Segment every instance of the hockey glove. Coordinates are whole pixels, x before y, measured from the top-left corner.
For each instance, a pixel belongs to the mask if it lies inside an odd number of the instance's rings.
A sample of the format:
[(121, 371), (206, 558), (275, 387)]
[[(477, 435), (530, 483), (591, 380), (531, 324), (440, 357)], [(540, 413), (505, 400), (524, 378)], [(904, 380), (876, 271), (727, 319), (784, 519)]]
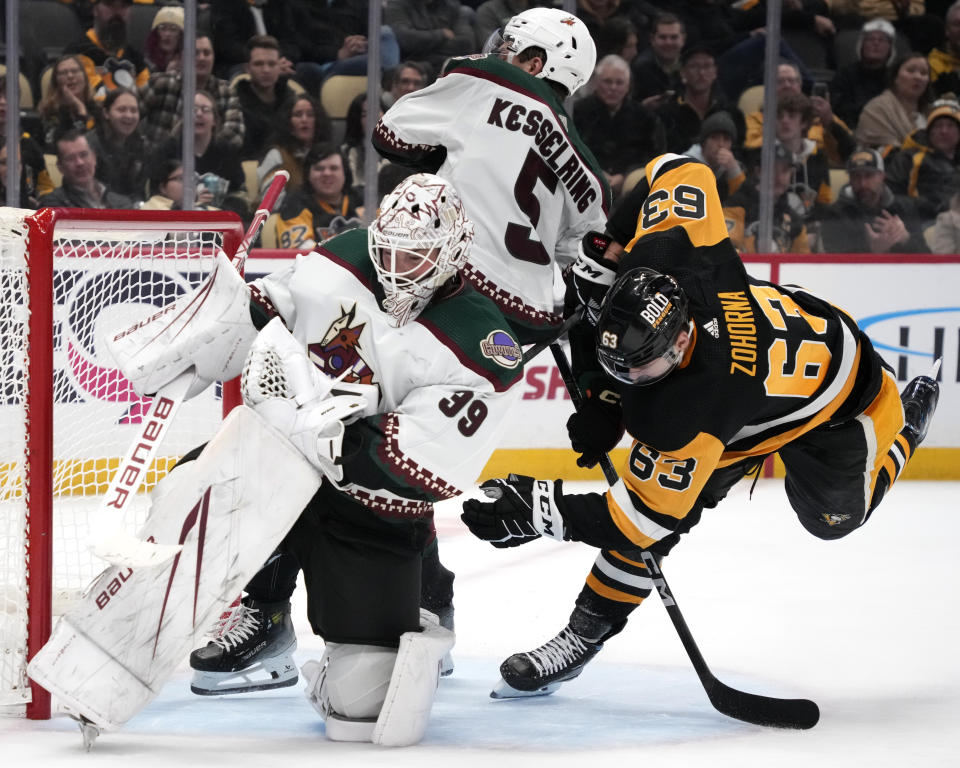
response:
[(543, 536), (562, 541), (568, 538), (562, 517), (555, 498), (563, 494), (560, 481), (538, 480), (528, 476), (511, 474), (505, 479), (494, 479), (483, 482), (480, 487), (484, 494), (494, 500), (486, 503), (472, 498), (464, 502), (461, 518), (475, 536), (490, 543), (497, 548), (515, 547)]
[(598, 321), (601, 303), (616, 275), (618, 263), (603, 256), (612, 238), (592, 230), (583, 237), (578, 247), (578, 257), (571, 267), (567, 277), (568, 283), (567, 295), (565, 299), (565, 314), (569, 316), (578, 311), (581, 306), (585, 308), (585, 315), (590, 324), (595, 326)]
[(596, 465), (604, 454), (609, 453), (619, 442), (625, 432), (620, 395), (602, 380), (597, 378), (592, 387), (586, 389), (586, 396), (581, 407), (570, 416), (567, 422), (567, 429), (572, 449), (581, 455), (576, 462), (578, 466), (590, 468)]

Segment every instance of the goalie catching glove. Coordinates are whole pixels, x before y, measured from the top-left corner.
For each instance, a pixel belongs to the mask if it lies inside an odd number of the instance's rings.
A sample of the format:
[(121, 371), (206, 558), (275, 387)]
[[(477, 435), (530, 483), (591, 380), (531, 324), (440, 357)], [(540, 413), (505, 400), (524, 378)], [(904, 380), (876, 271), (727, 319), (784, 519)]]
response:
[(183, 295), (154, 314), (109, 338), (106, 345), (117, 366), (139, 395), (152, 395), (186, 371), (194, 369), (195, 379), (186, 395), (187, 400), (200, 393), (213, 381), (226, 381), (240, 374), (245, 356), (256, 334), (249, 310), (250, 293), (246, 284), (226, 255), (221, 251), (217, 254), (215, 267), (208, 279), (195, 290)]
[[(253, 342), (243, 370), (241, 388), (244, 402), (290, 440), (312, 465), (333, 481), (343, 481), (341, 461), (345, 422), (372, 413), (376, 407), (366, 395), (364, 386), (340, 383), (323, 375), (308, 359), (305, 348), (291, 335), (278, 316), (267, 324)], [(354, 390), (348, 394), (332, 394), (335, 386), (339, 392), (346, 388)]]
[(506, 478), (485, 481), (480, 487), (484, 494), (495, 501), (485, 503), (471, 498), (464, 502), (461, 518), (474, 535), (498, 548), (514, 547), (544, 536), (560, 541), (570, 539), (556, 500), (562, 496), (561, 483), (548, 480), (538, 480), (528, 476), (511, 474)]
[(570, 268), (568, 275), (568, 289), (565, 303), (567, 317), (584, 307), (585, 315), (590, 324), (595, 326), (599, 317), (600, 309), (604, 297), (615, 279), (618, 265), (616, 261), (603, 257), (613, 238), (592, 230), (585, 235), (578, 246), (578, 257)]

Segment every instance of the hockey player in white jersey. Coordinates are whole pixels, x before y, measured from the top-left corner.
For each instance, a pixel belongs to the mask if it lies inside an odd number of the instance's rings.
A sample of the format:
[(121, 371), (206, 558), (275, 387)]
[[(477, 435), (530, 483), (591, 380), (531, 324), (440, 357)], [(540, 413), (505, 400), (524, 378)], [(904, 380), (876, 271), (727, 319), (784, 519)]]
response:
[[(580, 240), (589, 230), (603, 230), (610, 195), (605, 177), (564, 110), (562, 100), (576, 92), (591, 77), (596, 59), (595, 44), (582, 20), (557, 9), (532, 8), (515, 16), (486, 43), (484, 54), (451, 59), (446, 74), (430, 86), (400, 98), (375, 125), (372, 142), (378, 151), (396, 163), (432, 172), (451, 181), (461, 194), (467, 214), (476, 227), (475, 242), (463, 273), (475, 288), (496, 302), (522, 345), (556, 337), (562, 318), (555, 305), (555, 281), (558, 268), (567, 268), (577, 257)], [(453, 574), (440, 563), (435, 548), (424, 561), (423, 605), (452, 618)]]
[(582, 20), (557, 9), (532, 8), (513, 17), (485, 47), (492, 53), (451, 59), (445, 74), (430, 86), (402, 97), (382, 117), (373, 130), (374, 147), (393, 162), (432, 172), (451, 181), (461, 194), (468, 217), (476, 224), (476, 239), (464, 273), (472, 285), (496, 302), (524, 344), (552, 337), (563, 318), (555, 311), (554, 282), (556, 265), (564, 269), (576, 259), (580, 238), (590, 230), (604, 229), (610, 193), (603, 173), (581, 139), (561, 103), (589, 80), (596, 60), (595, 44)]
[[(433, 503), (471, 487), (500, 437), (508, 410), (521, 393), (522, 351), (495, 304), (472, 289), (459, 275), (474, 235), (454, 187), (436, 176), (417, 173), (385, 197), (372, 227), (343, 233), (288, 268), (246, 286), (234, 271), (177, 302), (175, 311), (160, 313), (116, 338), (112, 352), (137, 391), (152, 392), (217, 348), (236, 350), (238, 337), (249, 347), (242, 387), (245, 404), (290, 441), (324, 479), (277, 548), (274, 561), (288, 561), (304, 573), (310, 626), (327, 642), (322, 660), (304, 665), (308, 697), (325, 721), (327, 738), (392, 745), (413, 744), (423, 736), (436, 687), (441, 657), (453, 645), (453, 634), (420, 608), (421, 556), (432, 535)], [(287, 601), (294, 583), (273, 581), (271, 562), (247, 584), (247, 593), (220, 640), (195, 653), (198, 681), (214, 694), (235, 684), (256, 687), (250, 676), (263, 672), (267, 688), (282, 678), (293, 647)], [(200, 320), (216, 306), (214, 319), (191, 341), (187, 332), (164, 335), (164, 328), (189, 314)], [(181, 462), (164, 481), (169, 489), (207, 459), (206, 447), (195, 461)], [(115, 711), (109, 701), (94, 721), (110, 726), (123, 723), (131, 708)], [(261, 514), (273, 514), (268, 500)], [(271, 483), (267, 474), (255, 482)]]

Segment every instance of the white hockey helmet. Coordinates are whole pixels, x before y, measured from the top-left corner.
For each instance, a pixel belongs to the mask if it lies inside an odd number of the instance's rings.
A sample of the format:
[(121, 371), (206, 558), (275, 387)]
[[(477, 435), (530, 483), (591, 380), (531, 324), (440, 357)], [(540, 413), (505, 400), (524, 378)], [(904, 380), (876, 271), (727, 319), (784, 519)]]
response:
[(582, 20), (571, 14), (558, 9), (534, 7), (512, 17), (500, 33), (494, 33), (483, 49), (488, 52), (498, 50), (505, 54), (506, 60), (512, 62), (515, 55), (532, 46), (540, 47), (546, 51), (545, 68), (536, 76), (563, 85), (571, 95), (587, 82), (593, 73), (596, 62), (596, 47), (588, 29)]
[(465, 263), (474, 235), (474, 226), (466, 217), (459, 195), (450, 183), (433, 174), (419, 173), (408, 177), (383, 198), (376, 218), (368, 229), (369, 252), (380, 283), (385, 293), (383, 308), (390, 315), (395, 326), (401, 326), (416, 318), (431, 300), (437, 289), (454, 275)]

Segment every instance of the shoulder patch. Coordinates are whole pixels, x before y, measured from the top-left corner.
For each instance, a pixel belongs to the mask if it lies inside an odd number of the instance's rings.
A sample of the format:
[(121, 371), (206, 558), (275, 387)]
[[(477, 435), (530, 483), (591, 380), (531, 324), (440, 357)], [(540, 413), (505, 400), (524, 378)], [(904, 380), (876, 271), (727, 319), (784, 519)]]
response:
[(509, 369), (516, 368), (523, 360), (522, 349), (508, 332), (498, 329), (491, 332), (485, 339), (480, 342), (480, 350), (483, 357), (491, 360), (503, 367)]

